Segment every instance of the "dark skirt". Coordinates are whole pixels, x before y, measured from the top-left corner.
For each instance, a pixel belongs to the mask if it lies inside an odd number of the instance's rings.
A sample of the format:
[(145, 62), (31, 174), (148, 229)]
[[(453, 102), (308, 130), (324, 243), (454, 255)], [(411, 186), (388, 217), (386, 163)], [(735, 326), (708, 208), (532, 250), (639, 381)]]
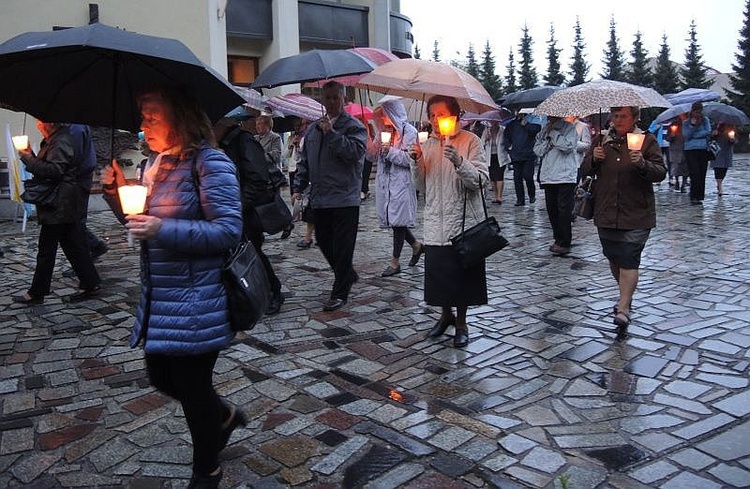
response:
[(495, 182), (504, 180), (505, 166), (500, 166), (499, 159), (497, 154), (492, 154), (491, 156), (489, 168), (489, 176), (491, 181)]
[(481, 305), (488, 303), (485, 266), (484, 262), (467, 269), (462, 268), (459, 263), (458, 256), (451, 246), (425, 246), (425, 272), (424, 295), (425, 302), (430, 305), (443, 307)]
[(622, 230), (607, 228), (598, 228), (598, 233), (605, 257), (619, 268), (626, 269), (638, 269), (640, 265), (642, 251), (650, 234), (650, 229)]

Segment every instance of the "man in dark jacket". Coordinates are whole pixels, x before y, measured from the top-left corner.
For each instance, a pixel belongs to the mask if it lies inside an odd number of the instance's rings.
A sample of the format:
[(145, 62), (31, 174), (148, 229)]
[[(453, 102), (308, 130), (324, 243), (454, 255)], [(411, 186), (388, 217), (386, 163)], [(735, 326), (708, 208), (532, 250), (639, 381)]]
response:
[(514, 183), (517, 200), (515, 206), (525, 206), (524, 181), (527, 188), (530, 203), (535, 203), (534, 169), (536, 161), (536, 156), (533, 150), (536, 136), (541, 129), (540, 125), (527, 122), (525, 114), (519, 113), (516, 118), (507, 125), (504, 132), (504, 145), (510, 156), (514, 174)]
[(215, 128), (215, 133), (220, 147), (237, 166), (243, 209), (243, 235), (252, 242), (266, 270), (272, 290), (273, 297), (266, 314), (271, 315), (278, 313), (284, 301), (284, 297), (281, 291), (281, 284), (267, 256), (263, 253), (262, 248), (264, 240), (263, 228), (255, 210), (256, 205), (265, 204), (273, 201), (277, 189), (272, 187), (270, 181), (269, 168), (262, 145), (254, 139), (252, 135), (238, 127), (231, 118), (226, 118), (219, 121)]
[(310, 125), (305, 136), (305, 141), (295, 177), (293, 199), (300, 200), (306, 187), (311, 184), (310, 205), (314, 211), (316, 239), (321, 250), (334, 273), (335, 278), (330, 297), (324, 306), (324, 311), (334, 311), (341, 308), (347, 301), (352, 286), (359, 278), (353, 267), (353, 257), (357, 234), (362, 174), (366, 149), (367, 131), (361, 122), (344, 111), (344, 86), (333, 81), (323, 85), (323, 101), (327, 114)]
[(18, 152), (27, 169), (35, 178), (48, 180), (58, 186), (57, 195), (53, 204), (37, 207), (38, 220), (41, 225), (35, 271), (31, 286), (27, 292), (13, 297), (13, 301), (27, 305), (43, 303), (44, 296), (49, 294), (58, 245), (60, 245), (80, 280), (80, 291), (68, 297), (72, 303), (98, 295), (101, 281), (97, 272), (86, 239), (82, 220), (86, 213), (89, 190), (79, 184), (79, 172), (83, 161), (80, 153), (76, 153), (75, 142), (67, 125), (37, 121), (37, 126), (44, 138), (41, 144), (39, 155), (35, 155), (28, 149)]

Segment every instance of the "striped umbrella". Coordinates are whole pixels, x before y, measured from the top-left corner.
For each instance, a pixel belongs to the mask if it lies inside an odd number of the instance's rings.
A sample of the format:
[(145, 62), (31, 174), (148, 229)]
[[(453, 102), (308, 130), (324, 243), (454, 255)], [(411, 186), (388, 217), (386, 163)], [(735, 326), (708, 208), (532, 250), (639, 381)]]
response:
[(294, 116), (309, 120), (315, 120), (323, 116), (325, 112), (323, 105), (308, 96), (297, 93), (290, 93), (269, 98), (266, 102), (267, 106), (275, 110), (280, 112), (286, 116)]

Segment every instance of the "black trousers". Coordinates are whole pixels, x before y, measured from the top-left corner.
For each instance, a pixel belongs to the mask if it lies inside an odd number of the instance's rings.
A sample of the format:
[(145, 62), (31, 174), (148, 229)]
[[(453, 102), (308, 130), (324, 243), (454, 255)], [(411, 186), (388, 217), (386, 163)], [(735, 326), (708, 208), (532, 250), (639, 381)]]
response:
[(575, 183), (566, 183), (564, 184), (544, 184), (546, 208), (553, 233), (554, 242), (560, 246), (566, 248), (571, 247), (572, 235), (572, 228), (571, 219), (574, 202)]
[(100, 285), (101, 281), (95, 268), (86, 237), (85, 228), (81, 220), (75, 223), (55, 224), (43, 224), (40, 231), (36, 264), (33, 280), (28, 292), (31, 297), (41, 297), (50, 293), (50, 287), (59, 244), (79, 279), (81, 289), (90, 290)]
[(708, 165), (708, 155), (706, 149), (696, 149), (694, 150), (685, 150), (684, 153), (690, 178), (690, 191), (689, 195), (691, 200), (703, 201), (705, 197), (705, 184)]
[(369, 182), (372, 169), (372, 161), (365, 158), (363, 169), (362, 177), (361, 192), (365, 193), (369, 193)]
[(531, 159), (532, 160), (520, 160), (512, 162), (514, 173), (513, 177), (517, 203), (525, 203), (524, 188), (524, 182), (528, 192), (528, 196), (530, 200), (535, 199), (535, 191), (534, 172), (535, 160)]
[(219, 352), (215, 351), (206, 354), (178, 356), (159, 354), (145, 354), (146, 369), (153, 387), (180, 402), (190, 431), (193, 445), (193, 472), (203, 475), (208, 475), (219, 467), (218, 457), (221, 429), (222, 424), (229, 418), (231, 411), (220, 399), (213, 386), (213, 371)]
[(334, 273), (335, 279), (330, 297), (347, 300), (352, 286), (357, 279), (357, 275), (353, 268), (353, 256), (356, 242), (359, 216), (359, 206), (352, 207), (328, 208), (315, 208), (315, 233), (317, 242), (323, 254)]

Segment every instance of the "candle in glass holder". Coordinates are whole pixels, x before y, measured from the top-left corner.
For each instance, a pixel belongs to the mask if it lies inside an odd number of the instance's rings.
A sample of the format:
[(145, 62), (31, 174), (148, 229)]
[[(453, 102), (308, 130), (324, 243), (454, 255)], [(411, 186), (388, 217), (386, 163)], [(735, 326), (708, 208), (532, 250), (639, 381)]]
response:
[(645, 134), (639, 133), (627, 133), (627, 141), (628, 149), (632, 151), (640, 151), (642, 147), (643, 141), (645, 137)]
[(418, 134), (418, 139), (420, 143), (423, 143), (427, 141), (429, 137), (429, 133), (426, 131), (420, 131)]
[(456, 116), (447, 116), (445, 117), (438, 117), (438, 125), (440, 129), (441, 134), (447, 142), (449, 136), (453, 135), (455, 131), (456, 121)]
[(736, 134), (734, 130), (729, 130), (727, 136), (728, 134), (728, 138), (733, 141), (735, 138), (735, 136)]
[(385, 146), (389, 145), (391, 141), (392, 133), (389, 131), (382, 131), (380, 135), (381, 137), (381, 142), (383, 146)]
[(670, 130), (672, 133), (676, 133), (678, 128), (677, 124), (673, 124), (671, 125), (670, 126)]
[(27, 135), (21, 135), (19, 136), (13, 136), (12, 139), (13, 144), (16, 150), (26, 150), (29, 146), (29, 139)]
[(143, 212), (147, 193), (147, 187), (140, 185), (126, 185), (118, 187), (118, 192), (122, 208), (124, 214), (128, 215), (139, 214)]

